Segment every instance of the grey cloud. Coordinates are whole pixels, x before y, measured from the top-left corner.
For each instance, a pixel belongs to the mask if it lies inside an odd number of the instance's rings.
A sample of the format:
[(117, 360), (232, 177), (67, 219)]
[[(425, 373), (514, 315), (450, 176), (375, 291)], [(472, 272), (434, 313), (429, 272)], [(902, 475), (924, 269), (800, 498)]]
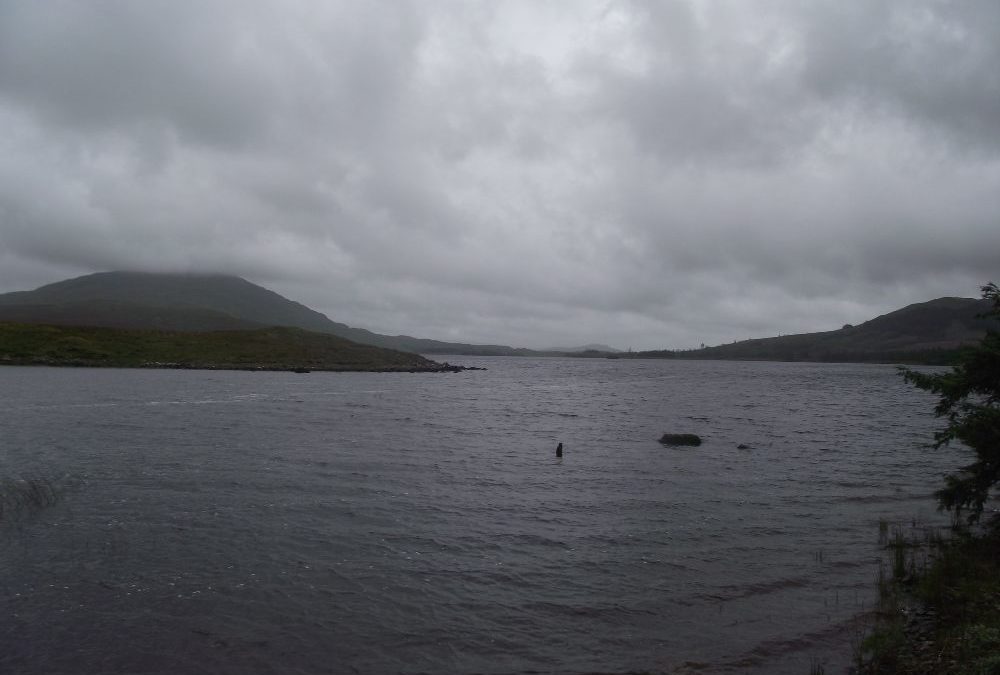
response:
[(987, 0), (956, 3), (821, 3), (815, 15), (800, 18), (803, 26), (802, 48), (805, 64), (801, 82), (828, 102), (848, 98), (895, 116), (919, 128), (950, 135), (961, 141), (966, 150), (986, 145), (994, 157), (1000, 141), (1000, 74), (995, 67), (1000, 57), (997, 33), (1000, 28), (1000, 4)]
[(600, 341), (639, 348), (694, 345), (770, 333), (826, 329), (938, 295), (969, 295), (995, 275), (999, 230), (1000, 12), (995, 2), (798, 2), (536, 3), (90, 2), (0, 0), (0, 284), (9, 291), (84, 272), (116, 268), (231, 272), (268, 284), (355, 326), (430, 337), (543, 346)]
[(583, 72), (594, 79), (594, 109), (625, 125), (637, 146), (669, 163), (769, 164), (796, 160), (798, 153), (836, 125), (852, 123), (854, 117), (885, 117), (887, 123), (904, 123), (930, 143), (940, 133), (961, 141), (964, 151), (987, 145), (993, 157), (1000, 137), (1000, 75), (994, 66), (1000, 59), (1000, 6), (988, 0), (964, 3), (911, 3), (775, 2), (735, 6), (724, 3), (629, 4), (629, 17), (639, 37), (635, 65), (602, 58), (603, 54), (587, 54)]
[(266, 94), (265, 82), (251, 69), (238, 67), (238, 59), (220, 13), (193, 22), (183, 3), (98, 3), (90, 5), (57, 1), (49, 4), (5, 2), (0, 11), (0, 86), (8, 96), (60, 125), (103, 131), (137, 125), (166, 124), (197, 142), (236, 143), (256, 134), (266, 123), (260, 101)]
[(411, 51), (419, 44), (422, 30), (418, 15), (405, 3), (367, 3), (362, 10), (340, 5), (292, 2), (280, 4), (229, 2), (101, 2), (85, 5), (57, 0), (52, 3), (5, 2), (0, 8), (0, 88), (8, 97), (56, 123), (73, 128), (131, 133), (156, 124), (169, 128), (187, 143), (230, 146), (282, 141), (282, 135), (300, 131), (303, 123), (318, 143), (334, 139), (342, 143), (370, 140), (385, 128), (384, 115), (398, 104), (414, 62)]

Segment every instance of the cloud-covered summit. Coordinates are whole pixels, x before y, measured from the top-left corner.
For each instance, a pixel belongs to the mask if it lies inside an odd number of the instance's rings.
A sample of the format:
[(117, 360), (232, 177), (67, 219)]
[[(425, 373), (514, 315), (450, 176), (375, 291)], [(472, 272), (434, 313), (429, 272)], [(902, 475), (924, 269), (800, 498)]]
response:
[(979, 284), (997, 277), (1000, 222), (1000, 6), (995, 2), (635, 2), (94, 2), (0, 2), (0, 291), (23, 289), (75, 274), (110, 269), (236, 273), (355, 326), (440, 339), (538, 346), (599, 341), (634, 348), (681, 347), (775, 333), (827, 329), (940, 295), (973, 295)]

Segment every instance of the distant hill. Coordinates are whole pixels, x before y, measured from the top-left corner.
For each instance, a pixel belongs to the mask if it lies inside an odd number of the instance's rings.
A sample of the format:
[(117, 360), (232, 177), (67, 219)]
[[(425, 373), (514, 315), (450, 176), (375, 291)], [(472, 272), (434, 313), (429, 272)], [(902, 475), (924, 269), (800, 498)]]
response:
[(425, 354), (552, 356), (562, 354), (584, 357), (637, 358), (681, 358), (804, 361), (946, 362), (954, 358), (955, 349), (979, 340), (992, 322), (975, 316), (990, 309), (986, 301), (964, 298), (943, 298), (909, 306), (860, 324), (831, 331), (755, 339), (689, 351), (665, 350), (623, 353), (601, 344), (541, 351), (503, 346), (445, 342), (402, 335), (383, 335), (332, 321), (323, 314), (241, 278), (232, 276), (105, 272), (66, 280), (28, 291), (0, 294), (0, 321), (75, 326), (96, 326), (141, 330), (186, 331), (250, 330), (273, 326), (284, 326), (333, 335), (367, 345)]
[(418, 355), (359, 344), (336, 336), (287, 327), (275, 327), (253, 330), (198, 332), (145, 331), (98, 327), (0, 323), (0, 365), (28, 365), (268, 370), (379, 371), (420, 371), (433, 372), (453, 369)]
[[(320, 332), (333, 332), (328, 329), (337, 325), (318, 312), (238, 277), (219, 275), (184, 275), (125, 272), (108, 272), (93, 274), (50, 284), (31, 291), (14, 292), (0, 295), (0, 310), (7, 313), (16, 312), (11, 307), (31, 306), (38, 316), (49, 310), (54, 316), (66, 316), (68, 324), (86, 320), (91, 315), (101, 320), (112, 320), (107, 315), (115, 309), (137, 312), (136, 323), (158, 319), (164, 328), (179, 330), (202, 330), (197, 321), (202, 317), (209, 323), (221, 321), (268, 326), (292, 326)], [(176, 324), (186, 323), (197, 325), (191, 329)]]
[(335, 322), (319, 312), (239, 277), (222, 275), (157, 274), (119, 271), (92, 274), (47, 285), (34, 290), (0, 294), (0, 320), (67, 325), (186, 331), (245, 329), (269, 326), (288, 326), (335, 335), (363, 344), (417, 353), (477, 355), (530, 355), (538, 352), (499, 345), (477, 345), (447, 342), (403, 336), (387, 336)]
[(553, 352), (567, 354), (573, 354), (585, 352), (616, 353), (620, 353), (620, 350), (610, 346), (602, 344), (588, 344), (576, 347), (553, 347), (545, 349), (546, 352)]
[(755, 339), (689, 351), (657, 351), (635, 353), (637, 357), (690, 358), (701, 359), (794, 361), (947, 363), (954, 359), (957, 348), (979, 341), (990, 327), (996, 328), (996, 321), (977, 317), (991, 308), (989, 301), (966, 298), (940, 298), (927, 302), (914, 304), (878, 317), (856, 326), (845, 326), (838, 330)]

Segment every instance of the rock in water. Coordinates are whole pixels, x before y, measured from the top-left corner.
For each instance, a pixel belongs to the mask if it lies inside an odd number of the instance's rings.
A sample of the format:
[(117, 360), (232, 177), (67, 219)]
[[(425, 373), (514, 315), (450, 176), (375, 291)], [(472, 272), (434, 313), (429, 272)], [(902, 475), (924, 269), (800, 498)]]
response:
[(673, 434), (666, 433), (658, 440), (662, 444), (672, 446), (700, 446), (702, 441), (700, 437), (694, 434)]

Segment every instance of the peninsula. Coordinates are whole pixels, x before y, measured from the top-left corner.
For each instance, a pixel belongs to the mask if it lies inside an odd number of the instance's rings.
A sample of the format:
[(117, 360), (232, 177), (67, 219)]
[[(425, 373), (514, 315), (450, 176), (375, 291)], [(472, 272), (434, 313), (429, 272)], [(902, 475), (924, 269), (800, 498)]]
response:
[(466, 368), (433, 361), (416, 354), (359, 344), (336, 336), (290, 327), (275, 327), (247, 330), (222, 330), (198, 332), (144, 330), (83, 326), (64, 326), (0, 322), (0, 365), (34, 365), (90, 367), (212, 369), (241, 370), (412, 372), (457, 372)]

